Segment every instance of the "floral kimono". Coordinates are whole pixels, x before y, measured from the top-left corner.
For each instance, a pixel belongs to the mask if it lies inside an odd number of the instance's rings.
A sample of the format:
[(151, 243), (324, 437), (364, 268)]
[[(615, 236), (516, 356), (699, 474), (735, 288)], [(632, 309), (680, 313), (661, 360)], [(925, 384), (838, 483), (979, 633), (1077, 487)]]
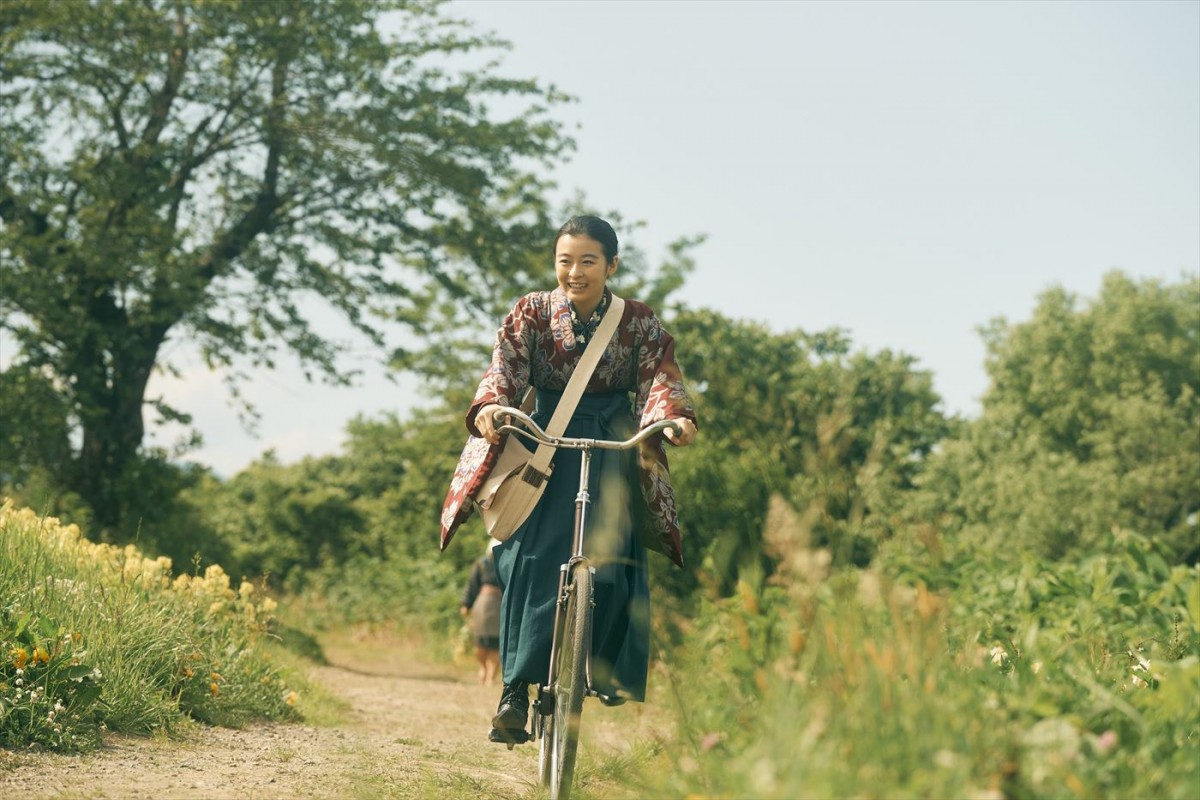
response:
[[(596, 571), (592, 637), (591, 686), (605, 697), (644, 700), (649, 658), (649, 588), (646, 546), (661, 551), (682, 566), (681, 536), (661, 438), (640, 452), (594, 451), (589, 489), (596, 499), (583, 546)], [(527, 295), (519, 300), (498, 331), (492, 363), (484, 375), (466, 419), (472, 435), (462, 455), (443, 508), (441, 542), (443, 549), (471, 509), (471, 502), (500, 450), (479, 437), (473, 421), (484, 404), (517, 405), (530, 385), (538, 390), (533, 418), (545, 428), (587, 343), (575, 335), (569, 302), (561, 289)], [(500, 650), (504, 682), (539, 683), (547, 679), (560, 565), (569, 559), (581, 454), (576, 450), (557, 451), (544, 494), (524, 524), (494, 549), (498, 579), (502, 587)], [(627, 439), (637, 428), (668, 418), (695, 418), (674, 359), (673, 340), (646, 304), (627, 300), (620, 323), (567, 426), (566, 436), (600, 439)], [(606, 291), (602, 307), (610, 308)]]
[[(480, 437), (473, 421), (481, 408), (490, 403), (508, 406), (518, 406), (528, 386), (554, 393), (562, 393), (583, 352), (573, 333), (570, 304), (560, 287), (549, 292), (533, 292), (519, 299), (498, 330), (492, 361), (484, 375), (465, 420), (471, 434), (454, 473), (441, 516), (441, 548), (445, 549), (456, 530), (471, 515), (471, 503), (501, 450)], [(619, 326), (589, 381), (585, 395), (624, 392), (633, 393), (632, 411), (640, 429), (664, 419), (684, 417), (695, 421), (695, 413), (683, 386), (680, 371), (674, 357), (674, 340), (646, 304), (627, 299)], [(679, 525), (662, 439), (639, 453), (637, 471), (646, 515), (637, 533), (643, 545), (667, 555), (677, 566), (683, 564)]]

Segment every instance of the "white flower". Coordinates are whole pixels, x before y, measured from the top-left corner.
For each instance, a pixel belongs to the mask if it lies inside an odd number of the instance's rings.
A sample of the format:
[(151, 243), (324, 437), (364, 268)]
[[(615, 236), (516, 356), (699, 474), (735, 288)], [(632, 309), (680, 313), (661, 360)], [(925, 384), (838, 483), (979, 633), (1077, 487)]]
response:
[(990, 650), (991, 662), (996, 665), (1001, 665), (1008, 659), (1008, 654), (1002, 646), (998, 645)]

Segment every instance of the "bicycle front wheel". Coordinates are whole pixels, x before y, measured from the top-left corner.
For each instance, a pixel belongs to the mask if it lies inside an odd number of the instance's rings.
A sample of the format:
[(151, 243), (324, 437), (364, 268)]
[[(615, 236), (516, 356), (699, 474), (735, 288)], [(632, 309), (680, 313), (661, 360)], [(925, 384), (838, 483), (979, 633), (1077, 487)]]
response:
[(551, 744), (550, 761), (550, 800), (568, 800), (575, 767), (583, 702), (586, 691), (586, 658), (590, 643), (593, 590), (592, 574), (586, 562), (575, 565), (567, 594), (562, 642), (559, 649), (554, 692), (553, 722), (549, 732)]

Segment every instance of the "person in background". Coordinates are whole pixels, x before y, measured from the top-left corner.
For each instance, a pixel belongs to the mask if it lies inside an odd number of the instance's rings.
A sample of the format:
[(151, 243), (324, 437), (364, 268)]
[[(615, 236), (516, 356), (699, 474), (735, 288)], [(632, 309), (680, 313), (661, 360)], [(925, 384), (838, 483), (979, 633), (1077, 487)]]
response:
[(492, 550), (499, 542), (492, 539), (484, 553), (474, 562), (462, 599), (460, 613), (469, 619), (469, 625), (476, 651), (476, 657), (479, 664), (479, 683), (490, 686), (495, 684), (500, 669), (499, 642), (501, 592)]

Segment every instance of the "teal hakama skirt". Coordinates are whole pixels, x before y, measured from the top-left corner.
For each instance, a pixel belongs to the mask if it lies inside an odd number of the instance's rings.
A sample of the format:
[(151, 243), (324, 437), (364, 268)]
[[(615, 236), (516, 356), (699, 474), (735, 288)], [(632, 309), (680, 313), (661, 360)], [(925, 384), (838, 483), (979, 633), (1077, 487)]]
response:
[[(649, 657), (649, 585), (646, 553), (634, 534), (634, 500), (639, 498), (635, 451), (593, 450), (589, 484), (590, 502), (584, 549), (596, 570), (592, 647), (594, 688), (600, 692), (640, 701), (644, 699)], [(497, 572), (502, 589), (500, 641), (503, 680), (507, 684), (518, 680), (540, 685), (547, 681), (560, 567), (571, 555), (581, 453), (575, 450), (558, 450), (545, 493), (527, 520), (508, 540), (494, 549)], [(628, 439), (635, 431), (628, 392), (583, 395), (564, 436), (617, 440)], [(536, 409), (531, 416), (544, 429), (562, 394), (538, 389)]]

